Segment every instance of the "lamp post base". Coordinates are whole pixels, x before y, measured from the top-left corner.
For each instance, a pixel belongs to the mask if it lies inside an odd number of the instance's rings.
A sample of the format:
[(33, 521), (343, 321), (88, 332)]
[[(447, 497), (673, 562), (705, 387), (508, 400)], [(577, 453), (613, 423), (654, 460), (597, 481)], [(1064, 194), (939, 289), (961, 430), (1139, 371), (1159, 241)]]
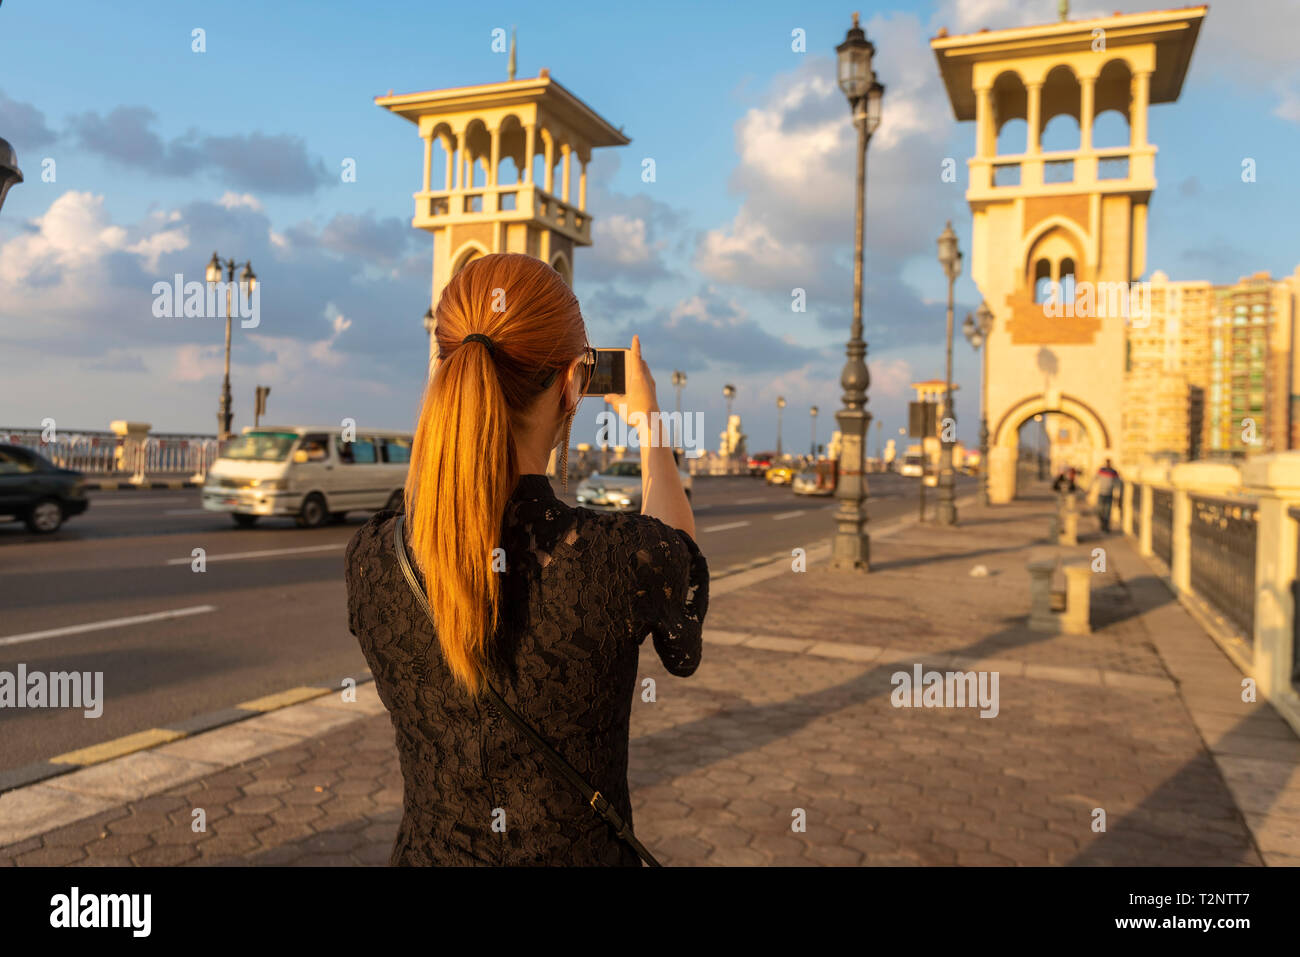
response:
[(830, 562), (830, 569), (837, 571), (870, 571), (870, 548), (869, 535), (864, 532), (854, 535), (845, 535), (837, 533), (833, 546), (833, 552)]
[(949, 468), (940, 474), (938, 481), (938, 501), (935, 520), (938, 525), (952, 526), (957, 524), (957, 512), (955, 502), (954, 472)]
[(864, 439), (871, 417), (866, 411), (846, 409), (836, 413), (836, 419), (841, 431), (841, 449), (836, 493), (839, 503), (835, 516), (835, 530), (832, 547), (831, 568), (835, 570), (869, 571), (869, 536), (866, 531), (868, 519), (866, 506), (868, 491), (865, 478)]

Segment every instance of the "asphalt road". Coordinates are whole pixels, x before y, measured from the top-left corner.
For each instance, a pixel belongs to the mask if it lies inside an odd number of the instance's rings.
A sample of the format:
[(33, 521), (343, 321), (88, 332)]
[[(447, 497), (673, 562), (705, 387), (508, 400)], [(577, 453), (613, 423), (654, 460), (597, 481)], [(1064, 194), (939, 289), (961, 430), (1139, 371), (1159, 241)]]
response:
[[(355, 512), (344, 522), (312, 530), (298, 529), (291, 520), (264, 520), (254, 529), (237, 529), (226, 515), (203, 512), (198, 490), (91, 493), (91, 507), (51, 537), (32, 536), (19, 524), (0, 524), (0, 671), (59, 671), (104, 672), (103, 715), (86, 719), (80, 710), (0, 708), (0, 769), (8, 769), (302, 685), (333, 684), (365, 668), (364, 659), (347, 629), (343, 561), (345, 545), (367, 516)], [(757, 558), (812, 544), (832, 534), (834, 499), (795, 496), (786, 488), (768, 487), (758, 478), (697, 479), (694, 495), (698, 540), (714, 573)], [(916, 511), (918, 480), (871, 475), (870, 520), (883, 522)], [(207, 571), (193, 572), (190, 558), (195, 547), (206, 550)], [(958, 494), (973, 487), (973, 480), (962, 478)], [(145, 621), (118, 621), (154, 615)]]

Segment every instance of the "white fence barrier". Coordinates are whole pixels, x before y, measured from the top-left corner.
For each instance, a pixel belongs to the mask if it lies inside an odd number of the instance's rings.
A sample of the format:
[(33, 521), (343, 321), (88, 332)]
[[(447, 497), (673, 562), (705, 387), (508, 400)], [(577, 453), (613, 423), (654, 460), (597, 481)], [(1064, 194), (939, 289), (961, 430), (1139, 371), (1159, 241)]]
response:
[(217, 456), (218, 442), (215, 436), (172, 434), (149, 435), (131, 462), (126, 460), (123, 437), (111, 432), (99, 431), (58, 432), (53, 441), (45, 442), (40, 429), (0, 429), (0, 442), (22, 446), (40, 454), (58, 466), (91, 474), (108, 475), (120, 473), (142, 474), (204, 475)]

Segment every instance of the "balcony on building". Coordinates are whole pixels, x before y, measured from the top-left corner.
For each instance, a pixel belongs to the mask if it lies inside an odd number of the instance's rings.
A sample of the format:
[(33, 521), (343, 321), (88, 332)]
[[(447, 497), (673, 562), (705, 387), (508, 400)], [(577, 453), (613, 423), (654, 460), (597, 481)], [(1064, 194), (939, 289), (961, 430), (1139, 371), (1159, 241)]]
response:
[(433, 231), (448, 225), (524, 222), (542, 226), (581, 245), (591, 245), (591, 218), (586, 210), (589, 161), (594, 148), (627, 144), (630, 140), (542, 70), (539, 76), (493, 84), (375, 98), (378, 104), (416, 123), (425, 146), (422, 189), (414, 193), (414, 227)]
[(1148, 196), (1155, 187), (1155, 147), (1147, 138), (1148, 106), (1177, 100), (1206, 7), (1188, 8), (1074, 21), (1039, 27), (950, 36), (942, 32), (932, 43), (958, 121), (975, 121), (976, 140), (969, 166), (968, 200), (974, 203), (1038, 196), (1090, 193)]

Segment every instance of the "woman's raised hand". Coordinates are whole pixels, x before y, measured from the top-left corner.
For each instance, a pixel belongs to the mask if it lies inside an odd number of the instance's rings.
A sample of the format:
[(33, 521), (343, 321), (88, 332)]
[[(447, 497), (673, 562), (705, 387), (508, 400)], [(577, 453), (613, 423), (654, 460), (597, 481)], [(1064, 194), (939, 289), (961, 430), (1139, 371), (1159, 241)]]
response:
[(647, 364), (642, 358), (639, 336), (634, 335), (631, 347), (625, 355), (625, 382), (626, 394), (608, 394), (603, 397), (605, 401), (616, 408), (621, 418), (626, 422), (633, 413), (643, 413), (643, 422), (650, 423), (653, 414), (659, 413), (654, 379)]

